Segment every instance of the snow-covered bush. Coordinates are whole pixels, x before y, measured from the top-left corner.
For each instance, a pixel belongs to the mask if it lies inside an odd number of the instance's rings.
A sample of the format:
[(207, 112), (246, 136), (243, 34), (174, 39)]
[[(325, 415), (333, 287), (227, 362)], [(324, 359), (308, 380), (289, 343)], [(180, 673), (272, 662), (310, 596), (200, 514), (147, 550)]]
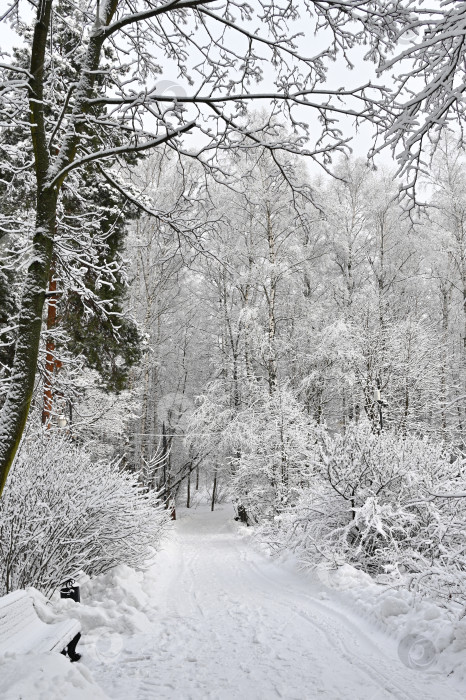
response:
[(432, 591), (441, 596), (460, 596), (466, 581), (466, 551), (464, 547), (464, 530), (466, 522), (466, 501), (465, 484), (466, 470), (463, 460), (454, 461), (442, 445), (429, 439), (410, 435), (400, 436), (387, 431), (379, 435), (373, 433), (368, 424), (354, 424), (342, 435), (324, 434), (322, 440), (319, 471), (314, 482), (304, 489), (294, 506), (289, 508), (268, 527), (266, 538), (278, 549), (291, 548), (297, 552), (304, 563), (311, 566), (325, 562), (331, 567), (350, 563), (386, 582), (408, 582), (412, 587)]
[(120, 468), (118, 462), (95, 461), (88, 450), (48, 431), (46, 434), (37, 434), (24, 441), (10, 474), (0, 505), (0, 595), (15, 589), (31, 585), (48, 594), (64, 580), (82, 570), (90, 575), (102, 574), (120, 563), (136, 568), (143, 567), (155, 550), (168, 523), (167, 513), (161, 506), (156, 492), (142, 492), (134, 476)]
[(225, 436), (231, 447), (231, 484), (233, 492), (244, 507), (251, 521), (256, 522), (272, 518), (289, 506), (295, 504), (303, 488), (309, 487), (313, 481), (317, 462), (319, 438), (321, 430), (312, 417), (303, 412), (301, 405), (289, 390), (278, 388), (271, 394), (265, 390), (258, 394), (255, 402), (241, 410), (225, 431)]
[(322, 429), (313, 418), (303, 411), (303, 407), (291, 390), (285, 387), (277, 387), (271, 394), (267, 385), (260, 385), (256, 379), (247, 381), (248, 391), (241, 405), (234, 406), (217, 385), (212, 385), (210, 392), (199, 398), (197, 409), (190, 419), (188, 435), (188, 443), (194, 451), (202, 452), (210, 463), (216, 465), (223, 483), (228, 483), (233, 498), (249, 523), (257, 523), (272, 518), (289, 504), (295, 502), (304, 487), (311, 483), (317, 462), (319, 438)]

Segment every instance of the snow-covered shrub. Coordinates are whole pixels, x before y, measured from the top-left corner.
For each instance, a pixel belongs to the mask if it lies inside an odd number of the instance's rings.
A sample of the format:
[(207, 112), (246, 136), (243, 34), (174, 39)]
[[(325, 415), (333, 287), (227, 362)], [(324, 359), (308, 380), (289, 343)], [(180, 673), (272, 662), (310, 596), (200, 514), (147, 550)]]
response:
[(302, 407), (289, 390), (277, 388), (272, 394), (263, 391), (255, 402), (238, 413), (225, 432), (234, 452), (230, 460), (232, 476), (231, 480), (232, 490), (245, 508), (250, 520), (256, 522), (272, 518), (289, 506), (295, 504), (302, 490), (313, 482), (317, 462), (320, 428), (310, 416), (302, 411)]
[(466, 552), (464, 545), (464, 530), (466, 523), (466, 498), (455, 497), (465, 493), (465, 463), (459, 460), (453, 461), (442, 445), (429, 439), (410, 435), (401, 436), (387, 431), (379, 435), (373, 433), (368, 424), (354, 424), (344, 435), (323, 434), (319, 470), (313, 483), (303, 489), (296, 503), (277, 518), (265, 536), (278, 549), (293, 548), (303, 561), (310, 566), (324, 562), (333, 567), (348, 562), (386, 582), (407, 581), (415, 588), (435, 590), (437, 594), (451, 596), (459, 594), (465, 582)]
[(188, 434), (188, 443), (193, 451), (205, 454), (205, 460), (216, 466), (223, 483), (227, 482), (232, 496), (251, 524), (272, 518), (289, 504), (295, 502), (303, 488), (311, 482), (317, 463), (319, 437), (321, 430), (313, 418), (303, 411), (302, 404), (297, 400), (292, 391), (284, 387), (277, 387), (271, 394), (268, 386), (260, 385), (256, 379), (248, 381), (248, 391), (240, 405), (235, 406), (221, 390), (218, 384), (212, 386), (210, 392), (199, 398), (197, 411), (191, 416)]
[(73, 444), (65, 437), (59, 437), (50, 432), (30, 437), (24, 442), (11, 471), (0, 505), (0, 596), (11, 590), (31, 585), (48, 594), (64, 580), (81, 570), (90, 575), (102, 574), (118, 564), (126, 564), (134, 568), (143, 567), (157, 547), (168, 521), (167, 512), (161, 506), (156, 492), (142, 492), (134, 476), (120, 468), (118, 462), (95, 461), (86, 447)]

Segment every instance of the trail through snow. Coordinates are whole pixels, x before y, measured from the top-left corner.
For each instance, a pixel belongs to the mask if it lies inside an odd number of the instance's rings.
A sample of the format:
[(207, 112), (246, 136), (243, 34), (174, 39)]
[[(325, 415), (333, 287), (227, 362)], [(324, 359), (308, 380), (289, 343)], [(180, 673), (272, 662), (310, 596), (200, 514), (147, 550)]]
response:
[[(93, 676), (113, 700), (267, 700), (277, 698), (303, 700), (324, 698), (330, 700), (460, 700), (462, 695), (430, 668), (422, 671), (406, 668), (398, 658), (396, 642), (384, 636), (331, 596), (326, 597), (305, 575), (274, 563), (252, 548), (249, 542), (238, 534), (231, 507), (224, 506), (212, 514), (205, 508), (182, 512), (170, 541), (159, 555), (150, 594), (153, 605), (150, 627), (142, 634), (111, 640), (118, 653), (87, 657)], [(83, 637), (83, 662), (86, 657), (86, 642)]]

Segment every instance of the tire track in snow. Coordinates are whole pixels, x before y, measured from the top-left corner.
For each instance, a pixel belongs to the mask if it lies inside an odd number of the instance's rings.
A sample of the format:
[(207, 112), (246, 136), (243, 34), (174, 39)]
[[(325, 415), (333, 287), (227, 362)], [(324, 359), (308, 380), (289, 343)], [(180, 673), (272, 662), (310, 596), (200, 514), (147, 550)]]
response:
[[(291, 613), (313, 627), (313, 636), (325, 637), (319, 643), (320, 649), (324, 643), (337, 650), (339, 658), (348, 661), (352, 666), (356, 666), (362, 674), (379, 686), (373, 698), (391, 697), (400, 700), (417, 700), (397, 686), (396, 696), (392, 691), (387, 697), (387, 689), (391, 684), (391, 690), (395, 689), (387, 676), (367, 667), (367, 659), (360, 661), (355, 653), (348, 650), (335, 633), (334, 625), (329, 625), (329, 621), (321, 615), (311, 614), (299, 608), (289, 600), (289, 593), (282, 587), (263, 574), (253, 562), (248, 562), (236, 545), (237, 552), (243, 563), (243, 567), (238, 567), (238, 572), (245, 582), (248, 595), (252, 593), (251, 585), (254, 581), (254, 577), (262, 579), (256, 587), (262, 598), (262, 605), (266, 599), (271, 608), (281, 607), (284, 611), (284, 618)], [(237, 600), (226, 595), (230, 609), (229, 615), (240, 625), (245, 612), (238, 609), (239, 605)], [(278, 595), (273, 596), (263, 586), (264, 581), (269, 586), (273, 586)], [(267, 626), (267, 616), (261, 615), (261, 622), (255, 625), (259, 628)], [(286, 601), (279, 600), (281, 595)], [(379, 687), (382, 680), (384, 687)], [(308, 602), (312, 599), (308, 595)], [(292, 591), (295, 596), (296, 591)]]
[[(310, 595), (294, 588), (291, 602), (289, 592), (280, 584), (263, 573), (264, 561), (259, 565), (251, 559), (251, 555), (260, 560), (260, 556), (250, 550), (243, 552), (240, 546), (241, 540), (233, 535), (230, 543), (236, 551), (238, 561), (242, 561), (242, 566), (235, 567), (237, 575), (245, 581), (250, 596), (253, 582), (260, 592), (263, 599), (267, 599), (271, 606), (280, 607), (287, 613), (291, 612), (313, 628), (314, 633), (324, 637), (328, 646), (334, 649), (340, 659), (345, 659), (349, 664), (358, 669), (360, 675), (378, 685), (374, 700), (391, 697), (401, 700), (418, 700), (420, 690), (425, 698), (431, 697), (437, 699), (438, 695), (428, 692), (432, 680), (421, 673), (400, 667), (402, 679), (395, 681), (393, 663), (400, 665), (397, 659), (384, 658), (375, 644), (355, 626), (353, 622), (343, 615), (330, 610)], [(245, 619), (236, 599), (228, 592), (226, 596), (231, 617), (239, 627)], [(416, 682), (420, 687), (413, 692), (406, 685), (406, 675), (411, 675), (410, 681), (414, 681), (416, 675)], [(347, 636), (342, 636), (342, 624), (351, 634), (351, 644), (345, 643)], [(273, 588), (276, 595), (271, 595), (267, 590), (267, 586)], [(447, 689), (442, 688), (442, 697), (446, 697)], [(257, 579), (266, 584), (265, 588), (257, 583)], [(300, 599), (300, 606), (296, 605), (296, 598)]]

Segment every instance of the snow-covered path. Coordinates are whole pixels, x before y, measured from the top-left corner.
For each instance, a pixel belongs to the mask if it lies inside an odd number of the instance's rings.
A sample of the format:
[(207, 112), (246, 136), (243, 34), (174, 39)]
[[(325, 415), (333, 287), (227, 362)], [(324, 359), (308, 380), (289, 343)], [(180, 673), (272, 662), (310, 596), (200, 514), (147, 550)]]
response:
[(277, 698), (304, 700), (319, 698), (334, 700), (459, 700), (462, 696), (430, 669), (419, 671), (406, 668), (398, 659), (396, 645), (329, 597), (325, 599), (304, 575), (274, 563), (251, 548), (247, 540), (238, 535), (230, 507), (224, 508), (212, 514), (206, 509), (182, 512), (171, 541), (159, 556), (151, 595), (155, 607), (150, 628), (144, 634), (128, 638), (113, 660), (91, 666), (94, 676), (113, 700), (149, 700), (162, 699), (187, 700), (266, 700)]

